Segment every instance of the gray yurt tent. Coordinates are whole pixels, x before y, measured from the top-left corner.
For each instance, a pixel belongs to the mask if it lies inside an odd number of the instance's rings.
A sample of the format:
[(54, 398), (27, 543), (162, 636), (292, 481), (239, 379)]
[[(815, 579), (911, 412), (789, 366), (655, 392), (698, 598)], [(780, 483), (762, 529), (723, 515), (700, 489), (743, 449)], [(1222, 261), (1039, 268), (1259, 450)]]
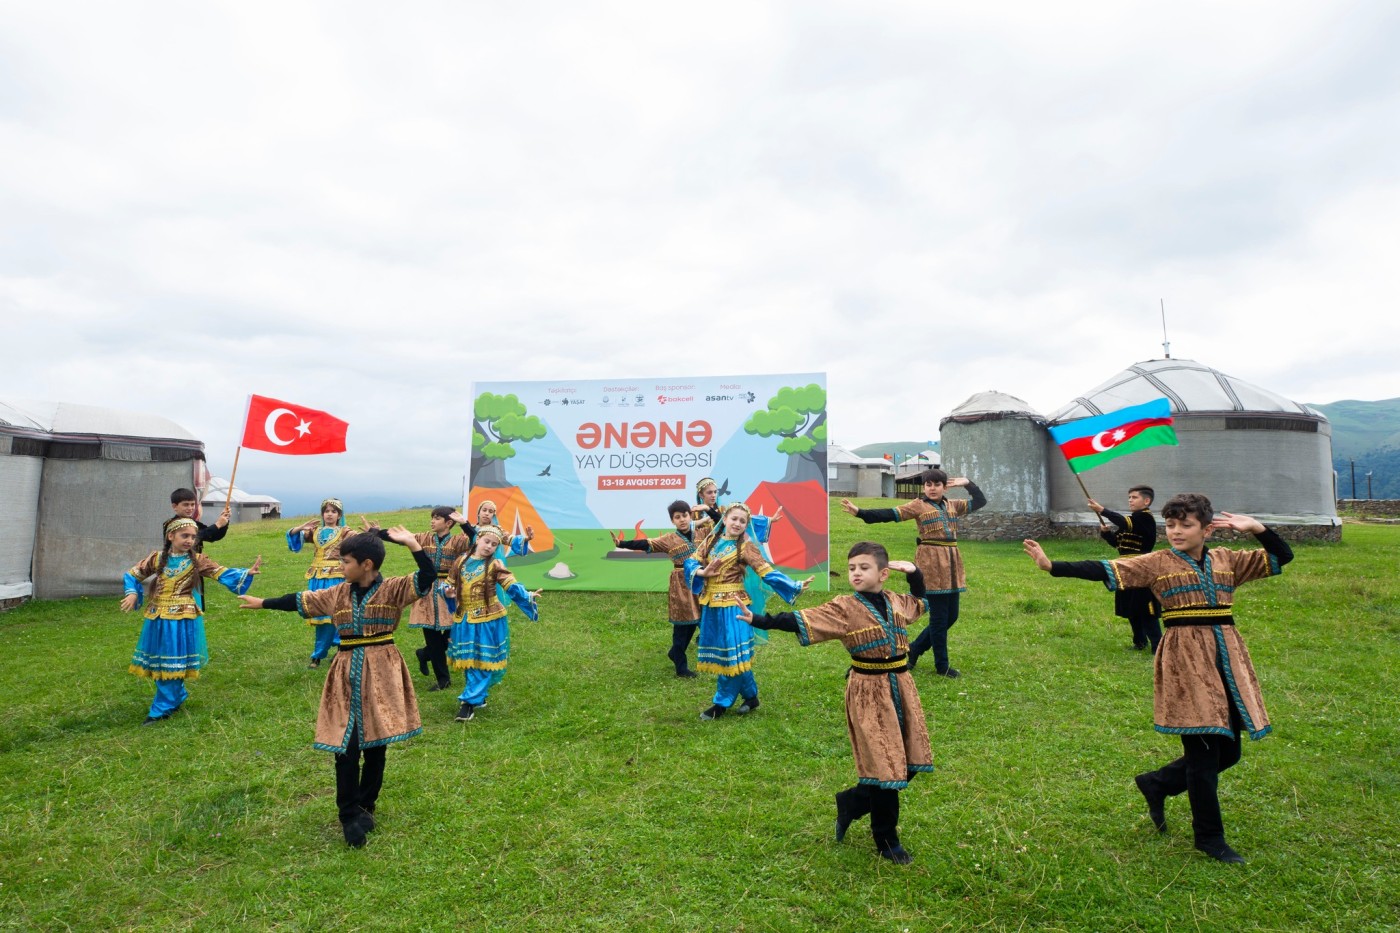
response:
[[(1251, 514), (1293, 536), (1340, 539), (1340, 522), (1336, 514), (1330, 423), (1315, 410), (1191, 360), (1162, 359), (1136, 363), (1047, 416), (1051, 424), (1063, 424), (1166, 396), (1170, 402), (1179, 446), (1155, 447), (1107, 462), (1083, 476), (1091, 494), (1106, 505), (1118, 507), (1129, 486), (1144, 482), (1156, 489), (1155, 512), (1170, 496), (1182, 492), (1205, 492), (1218, 510)], [(1045, 440), (1050, 484), (1049, 507), (1054, 524), (1093, 524), (1095, 519), (1084, 503), (1085, 497), (1059, 450), (1046, 434)]]
[(159, 524), (170, 515), (169, 493), (179, 487), (194, 487), (203, 469), (204, 445), (180, 426), (160, 416), (66, 403), (2, 400), (0, 404), (0, 516), (5, 532), (0, 543), (0, 600), (120, 594), (122, 572), (159, 544)]
[[(1047, 478), (1045, 459), (1045, 418), (1020, 399), (994, 390), (975, 394), (940, 421), (940, 448), (943, 458), (943, 468), (951, 476), (968, 476), (987, 495), (987, 505), (963, 521), (960, 537), (999, 540), (1039, 536), (1049, 531)], [(948, 493), (956, 497), (964, 495), (956, 489)]]

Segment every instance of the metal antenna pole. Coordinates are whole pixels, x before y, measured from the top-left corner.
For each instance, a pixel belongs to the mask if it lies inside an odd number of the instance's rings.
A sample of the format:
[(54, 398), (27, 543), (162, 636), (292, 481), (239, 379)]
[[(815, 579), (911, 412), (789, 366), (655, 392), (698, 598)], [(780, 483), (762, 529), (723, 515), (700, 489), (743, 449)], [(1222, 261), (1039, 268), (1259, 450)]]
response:
[(1164, 299), (1159, 299), (1161, 306), (1161, 315), (1163, 331), (1163, 336), (1164, 358), (1170, 359), (1170, 343), (1167, 336), (1167, 329), (1166, 324)]

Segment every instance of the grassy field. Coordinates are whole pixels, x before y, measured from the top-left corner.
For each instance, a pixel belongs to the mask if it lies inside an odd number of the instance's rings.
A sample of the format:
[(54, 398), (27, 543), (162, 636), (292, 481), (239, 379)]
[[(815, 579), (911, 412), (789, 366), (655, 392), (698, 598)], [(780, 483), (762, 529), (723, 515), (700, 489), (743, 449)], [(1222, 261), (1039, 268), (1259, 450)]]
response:
[[(1341, 545), (1303, 546), (1284, 576), (1245, 588), (1237, 616), (1260, 675), (1276, 730), (1220, 782), (1228, 835), (1250, 864), (1224, 867), (1193, 851), (1185, 799), (1168, 803), (1169, 833), (1153, 832), (1131, 776), (1178, 754), (1179, 742), (1152, 732), (1150, 660), (1125, 648), (1130, 636), (1101, 586), (1039, 575), (1014, 543), (964, 544), (970, 587), (951, 639), (957, 682), (918, 672), (939, 768), (902, 794), (901, 834), (916, 863), (900, 868), (877, 858), (863, 822), (839, 845), (831, 842), (832, 794), (854, 781), (842, 711), (844, 653), (835, 644), (803, 649), (781, 632), (760, 653), (761, 711), (702, 723), (713, 681), (674, 679), (664, 656), (669, 640), (661, 594), (546, 592), (538, 625), (515, 617), (512, 669), (473, 723), (453, 723), (454, 694), (420, 693), (425, 734), (390, 751), (377, 831), (363, 851), (346, 848), (334, 817), (331, 756), (309, 747), (324, 669), (306, 669), (312, 633), (292, 614), (240, 612), (226, 591), (211, 592), (206, 620), (212, 659), (174, 719), (143, 729), (151, 685), (125, 673), (140, 619), (117, 612), (116, 598), (28, 604), (0, 616), (0, 926), (30, 929), (277, 928), (552, 930), (1395, 930), (1400, 923), (1400, 527), (1354, 525)], [(275, 595), (298, 588), (306, 557), (286, 553), (279, 528), (239, 526), (209, 553), (229, 566), (269, 558), (255, 594)], [(864, 525), (833, 508), (832, 554), (864, 536), (886, 541), (898, 558), (911, 553), (908, 528)], [(1050, 542), (1052, 558), (1104, 556), (1094, 541)], [(388, 572), (408, 572), (408, 554), (392, 547)], [(408, 655), (421, 636), (402, 628), (397, 641)], [(426, 527), (425, 514), (376, 515)]]

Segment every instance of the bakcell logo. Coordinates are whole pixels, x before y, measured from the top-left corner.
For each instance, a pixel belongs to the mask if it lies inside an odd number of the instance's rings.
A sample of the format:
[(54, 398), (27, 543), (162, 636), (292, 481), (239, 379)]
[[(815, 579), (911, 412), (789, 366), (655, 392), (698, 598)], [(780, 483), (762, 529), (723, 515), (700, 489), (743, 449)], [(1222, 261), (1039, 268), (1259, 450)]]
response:
[(661, 404), (671, 403), (692, 402), (695, 396), (689, 396), (683, 397), (659, 395), (656, 400)]

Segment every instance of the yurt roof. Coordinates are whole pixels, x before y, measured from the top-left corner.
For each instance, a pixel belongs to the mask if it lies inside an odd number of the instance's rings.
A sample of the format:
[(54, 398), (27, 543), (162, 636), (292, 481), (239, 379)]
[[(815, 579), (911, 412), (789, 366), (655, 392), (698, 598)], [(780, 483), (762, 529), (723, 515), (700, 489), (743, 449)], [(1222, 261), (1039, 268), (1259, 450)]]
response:
[(147, 413), (68, 403), (19, 399), (0, 399), (0, 426), (15, 428), (22, 432), (40, 432), (61, 438), (121, 440), (157, 440), (175, 443), (180, 446), (202, 446), (198, 438), (176, 423), (162, 416)]
[(827, 450), (827, 460), (829, 464), (834, 465), (842, 464), (868, 466), (880, 466), (893, 469), (893, 464), (889, 461), (882, 458), (861, 457), (845, 448), (835, 444), (829, 444)]
[(1219, 413), (1224, 412), (1277, 413), (1326, 420), (1318, 411), (1192, 360), (1178, 359), (1159, 359), (1136, 363), (1050, 414), (1047, 419), (1052, 423), (1061, 423), (1098, 415), (1165, 396), (1169, 399), (1173, 413)]
[(975, 393), (940, 421), (940, 426), (950, 421), (965, 423), (1016, 417), (1042, 421), (1044, 417), (1023, 400), (1014, 396), (994, 390)]
[[(228, 499), (228, 479), (220, 477), (212, 477), (202, 500), (206, 502), (223, 501)], [(280, 505), (280, 501), (273, 497), (246, 492), (242, 489), (235, 486), (232, 493), (231, 501), (240, 504), (267, 504)]]

